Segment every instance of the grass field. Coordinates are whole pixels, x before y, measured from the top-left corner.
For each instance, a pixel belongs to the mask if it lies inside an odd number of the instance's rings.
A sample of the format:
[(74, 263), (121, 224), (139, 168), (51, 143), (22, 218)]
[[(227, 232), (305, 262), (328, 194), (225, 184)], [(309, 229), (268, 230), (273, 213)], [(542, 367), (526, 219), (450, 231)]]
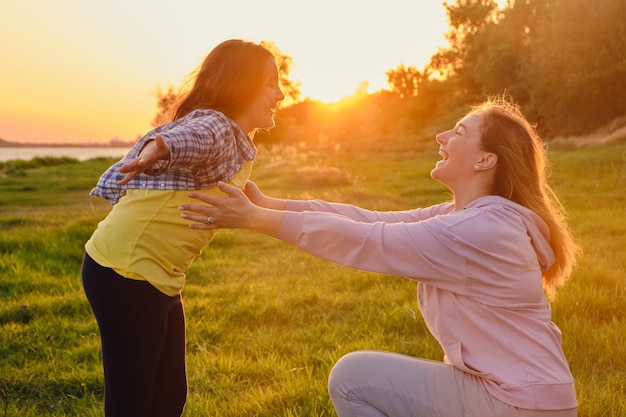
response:
[[(440, 360), (443, 352), (426, 330), (418, 311), (413, 281), (349, 270), (317, 259), (273, 239), (243, 231), (221, 231), (190, 270), (184, 294), (188, 323), (188, 358), (190, 390), (185, 416), (335, 416), (325, 387), (331, 366), (344, 354), (357, 349), (380, 349)], [(97, 327), (79, 282), (84, 243), (110, 207), (107, 202), (86, 195), (100, 174), (113, 160), (97, 159), (84, 162), (44, 159), (0, 164), (0, 416), (102, 416), (103, 387)], [(626, 195), (626, 143), (600, 147), (551, 149), (552, 181), (568, 211), (572, 226), (585, 252), (572, 280), (553, 304), (554, 320), (564, 333), (564, 348), (576, 380), (580, 417), (626, 417), (626, 253)], [(437, 156), (435, 142), (389, 140), (384, 142), (367, 141), (334, 146), (262, 148), (252, 177), (267, 194), (280, 197), (303, 198), (315, 197), (358, 204), (373, 209), (403, 209), (436, 203), (448, 198), (444, 188), (428, 177)]]

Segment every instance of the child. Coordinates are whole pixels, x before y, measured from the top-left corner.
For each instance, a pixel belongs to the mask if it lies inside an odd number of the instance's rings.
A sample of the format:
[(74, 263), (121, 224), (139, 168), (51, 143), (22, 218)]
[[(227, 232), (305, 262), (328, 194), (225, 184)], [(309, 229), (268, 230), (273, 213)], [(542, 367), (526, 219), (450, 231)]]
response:
[(189, 229), (179, 215), (178, 206), (188, 200), (188, 190), (200, 190), (211, 193), (219, 180), (241, 187), (246, 183), (257, 150), (252, 140), (256, 129), (268, 129), (274, 126), (273, 111), (284, 96), (279, 86), (278, 70), (273, 54), (260, 45), (240, 40), (228, 40), (215, 47), (204, 60), (190, 91), (182, 95), (173, 108), (170, 122), (156, 128), (140, 139), (124, 158), (104, 173), (90, 194), (111, 200), (113, 207), (86, 244), (82, 272), (83, 286), (100, 329), (105, 385), (105, 415), (109, 417), (122, 415), (176, 417), (182, 414), (187, 392), (185, 357), (185, 320), (181, 294), (187, 269), (213, 237), (214, 232)]

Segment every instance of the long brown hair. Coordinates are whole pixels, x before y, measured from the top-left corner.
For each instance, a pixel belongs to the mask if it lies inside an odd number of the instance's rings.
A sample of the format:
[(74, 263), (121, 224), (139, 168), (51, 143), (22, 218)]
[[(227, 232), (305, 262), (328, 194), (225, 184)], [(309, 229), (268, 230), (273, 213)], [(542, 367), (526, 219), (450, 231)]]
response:
[(566, 220), (564, 208), (547, 181), (548, 160), (545, 145), (537, 133), (535, 127), (528, 122), (521, 112), (519, 107), (503, 97), (493, 97), (479, 105), (473, 107), (470, 113), (479, 113), (483, 115), (481, 130), (481, 142), (484, 150), (494, 153), (498, 158), (492, 192), (528, 208), (541, 217), (548, 225), (550, 232), (550, 243), (555, 255), (555, 263), (543, 275), (544, 287), (549, 298), (555, 298), (557, 288), (568, 280), (581, 250), (574, 240)]
[(268, 58), (274, 59), (273, 54), (261, 45), (255, 43), (237, 39), (232, 39), (223, 42), (215, 47), (206, 57), (193, 78), (193, 84), (190, 90), (180, 95), (170, 110), (169, 117), (170, 121), (176, 120), (197, 109), (212, 109), (217, 110), (232, 118), (242, 112), (257, 96), (263, 85), (263, 65)]

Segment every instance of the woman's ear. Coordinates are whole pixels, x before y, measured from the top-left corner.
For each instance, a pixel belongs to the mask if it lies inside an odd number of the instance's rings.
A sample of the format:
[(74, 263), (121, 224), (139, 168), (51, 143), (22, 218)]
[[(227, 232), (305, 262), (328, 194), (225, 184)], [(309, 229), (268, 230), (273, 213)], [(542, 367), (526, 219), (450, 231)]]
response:
[(487, 170), (495, 167), (498, 159), (496, 154), (492, 153), (486, 153), (481, 160), (477, 162), (476, 166), (481, 170)]

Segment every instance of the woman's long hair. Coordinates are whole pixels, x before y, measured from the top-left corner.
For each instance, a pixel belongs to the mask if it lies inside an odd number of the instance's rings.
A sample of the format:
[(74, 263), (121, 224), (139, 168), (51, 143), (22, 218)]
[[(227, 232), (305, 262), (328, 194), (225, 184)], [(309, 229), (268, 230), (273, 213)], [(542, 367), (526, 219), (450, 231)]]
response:
[(273, 54), (261, 45), (243, 40), (233, 39), (223, 42), (215, 47), (207, 56), (192, 78), (193, 84), (190, 90), (181, 94), (170, 110), (168, 117), (169, 121), (176, 120), (197, 109), (213, 109), (221, 112), (232, 119), (242, 112), (259, 94), (263, 86), (263, 70), (265, 62), (269, 58), (274, 59)]
[(543, 275), (544, 287), (549, 298), (555, 298), (557, 288), (568, 280), (581, 250), (574, 240), (566, 220), (564, 208), (548, 183), (546, 174), (548, 163), (545, 146), (535, 129), (522, 114), (518, 106), (502, 97), (496, 97), (472, 108), (471, 113), (479, 113), (483, 115), (481, 130), (481, 142), (484, 150), (494, 153), (498, 158), (492, 192), (528, 208), (541, 217), (548, 225), (550, 232), (550, 243), (555, 255), (555, 263)]

